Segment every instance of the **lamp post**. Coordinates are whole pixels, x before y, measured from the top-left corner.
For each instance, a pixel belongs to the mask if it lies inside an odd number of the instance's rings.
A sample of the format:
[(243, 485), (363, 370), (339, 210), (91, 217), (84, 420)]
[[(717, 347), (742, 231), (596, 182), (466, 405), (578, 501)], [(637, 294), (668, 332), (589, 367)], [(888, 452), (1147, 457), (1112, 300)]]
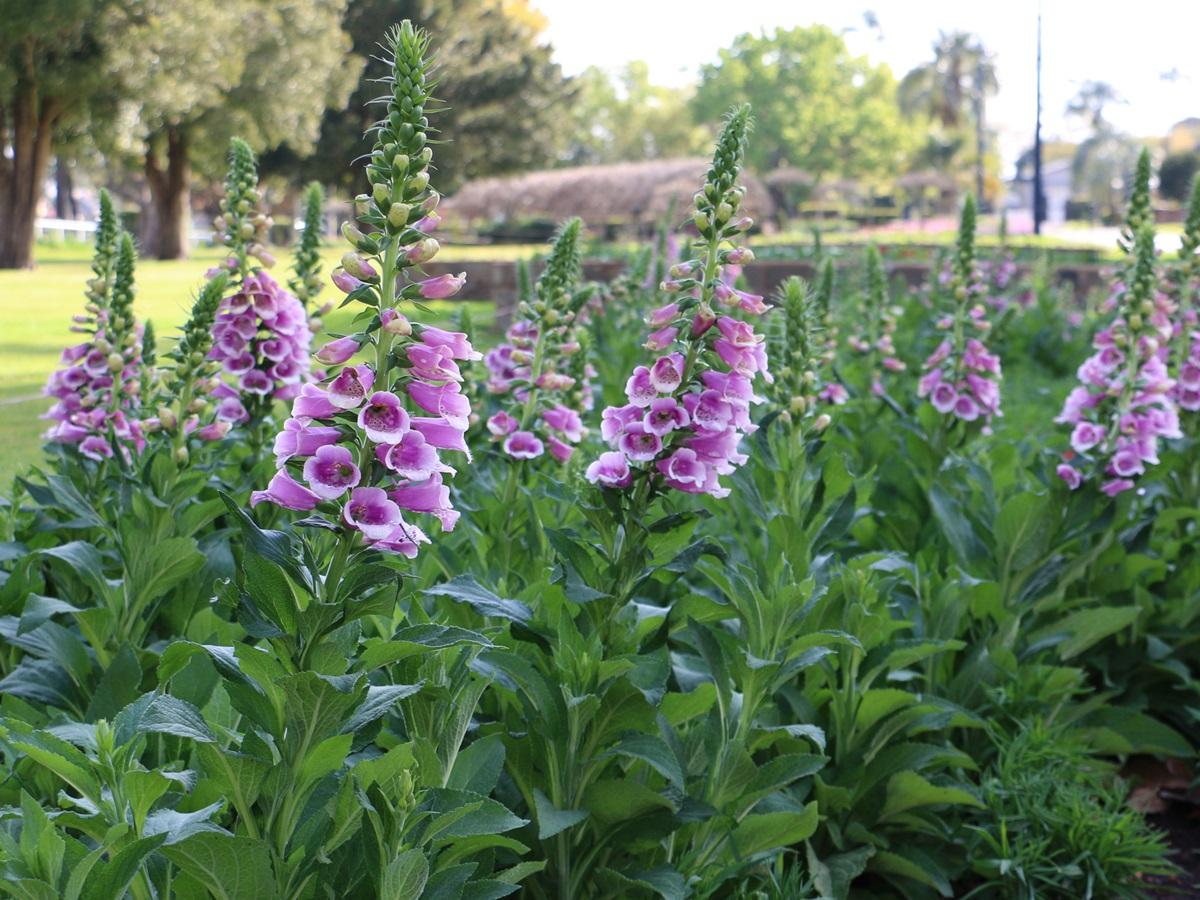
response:
[(1037, 21), (1036, 89), (1036, 110), (1034, 144), (1033, 209), (1034, 235), (1040, 235), (1042, 223), (1046, 215), (1042, 173), (1041, 117), (1042, 109), (1041, 75), (1042, 71), (1042, 19), (1040, 3)]

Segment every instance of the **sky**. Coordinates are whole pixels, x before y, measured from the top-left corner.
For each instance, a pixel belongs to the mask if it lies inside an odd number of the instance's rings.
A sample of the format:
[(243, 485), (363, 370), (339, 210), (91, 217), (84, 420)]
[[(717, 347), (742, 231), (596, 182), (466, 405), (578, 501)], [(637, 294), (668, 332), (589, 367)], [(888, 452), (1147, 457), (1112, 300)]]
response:
[[(532, 0), (548, 20), (546, 36), (566, 74), (576, 74), (592, 65), (616, 72), (629, 60), (646, 60), (653, 82), (679, 87), (695, 81), (701, 64), (714, 61), (738, 34), (821, 23), (843, 32), (851, 51), (890, 66), (897, 78), (932, 55), (931, 46), (940, 31), (966, 30), (979, 36), (994, 55), (1000, 87), (986, 111), (989, 126), (996, 131), (1006, 167), (1032, 142), (1035, 106), (1036, 21), (1040, 6), (1043, 19), (1043, 138), (1079, 140), (1087, 129), (1069, 122), (1063, 111), (1084, 80), (1110, 82), (1125, 102), (1112, 108), (1107, 118), (1121, 129), (1139, 136), (1162, 136), (1177, 120), (1200, 115), (1200, 55), (1195, 49), (1200, 23), (1200, 4), (1193, 0), (1150, 0), (1108, 4), (1076, 0), (1016, 0), (983, 3), (966, 0), (866, 0), (816, 3), (809, 0), (603, 0)], [(864, 28), (863, 11), (873, 11), (881, 32)]]

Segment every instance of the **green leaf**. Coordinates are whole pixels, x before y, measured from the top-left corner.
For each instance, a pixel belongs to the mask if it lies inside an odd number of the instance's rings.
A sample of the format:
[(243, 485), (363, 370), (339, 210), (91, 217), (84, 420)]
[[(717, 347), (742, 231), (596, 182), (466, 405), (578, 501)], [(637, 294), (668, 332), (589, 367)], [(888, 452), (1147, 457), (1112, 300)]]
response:
[(365, 681), (353, 676), (338, 678), (325, 677), (306, 671), (279, 679), (278, 684), (285, 694), (285, 731), (287, 744), (294, 749), (313, 746), (328, 737), (339, 732), (350, 722), (355, 710), (361, 705), (366, 693)]
[(626, 738), (604, 755), (619, 755), (640, 760), (646, 763), (680, 790), (684, 790), (684, 775), (680, 762), (662, 739), (648, 734), (635, 734)]
[(540, 789), (535, 788), (533, 792), (535, 803), (535, 815), (538, 825), (538, 836), (540, 840), (545, 840), (585, 820), (588, 816), (588, 811), (580, 809), (574, 810), (563, 810), (556, 808)]
[(98, 683), (87, 711), (87, 721), (111, 720), (124, 708), (138, 698), (143, 675), (138, 656), (129, 644), (123, 644), (114, 657)]
[(144, 832), (147, 836), (160, 834), (164, 836), (166, 845), (176, 844), (194, 834), (208, 832), (226, 834), (224, 830), (210, 820), (224, 806), (223, 801), (218, 801), (194, 812), (180, 812), (169, 809), (158, 810), (147, 818)]
[(364, 700), (351, 717), (342, 727), (343, 733), (354, 733), (384, 715), (399, 701), (420, 692), (423, 682), (414, 684), (405, 684), (369, 686)]
[(935, 785), (916, 772), (910, 771), (903, 771), (895, 774), (888, 780), (886, 801), (880, 819), (886, 819), (916, 807), (936, 805), (962, 805), (978, 807), (984, 806), (972, 793), (960, 787), (947, 787)]
[(785, 811), (751, 814), (744, 817), (731, 834), (731, 847), (738, 858), (746, 858), (768, 851), (791, 846), (806, 840), (815, 833), (818, 822), (818, 804), (814, 801), (809, 803), (799, 812)]
[(163, 846), (159, 851), (178, 867), (201, 883), (218, 900), (274, 900), (276, 893), (270, 853), (265, 843), (247, 837), (210, 832), (197, 832), (174, 844)]
[(423, 593), (428, 596), (447, 596), (457, 601), (467, 603), (481, 615), (487, 617), (497, 617), (527, 625), (533, 619), (533, 611), (525, 604), (516, 600), (502, 598), (479, 584), (472, 574), (460, 574), (450, 581), (424, 589)]
[(216, 742), (216, 737), (209, 728), (201, 713), (191, 704), (170, 695), (151, 692), (144, 695), (120, 711), (113, 723), (117, 740), (121, 744), (128, 743), (136, 734), (161, 733), (186, 738), (200, 742)]
[(165, 835), (152, 835), (135, 841), (114, 854), (109, 860), (98, 862), (83, 885), (82, 900), (119, 900), (124, 897), (130, 884), (137, 875), (147, 857), (163, 844)]
[(602, 779), (593, 783), (585, 792), (584, 805), (594, 818), (603, 826), (631, 820), (662, 809), (673, 810), (674, 806), (668, 798), (633, 779)]
[(0, 740), (50, 771), (74, 787), (78, 792), (94, 802), (99, 802), (101, 789), (99, 781), (92, 773), (92, 764), (85, 755), (72, 745), (44, 731), (35, 730), (30, 724), (15, 719), (7, 718), (0, 721)]
[(934, 484), (929, 491), (930, 506), (935, 518), (948, 542), (961, 563), (967, 568), (973, 570), (979, 562), (988, 558), (990, 554), (961, 508), (960, 504), (940, 484)]
[(127, 580), (126, 587), (131, 596), (131, 603), (134, 609), (140, 610), (198, 572), (203, 567), (205, 559), (193, 537), (175, 537), (153, 542), (147, 541), (133, 541), (127, 548)]
[(1032, 565), (1049, 551), (1048, 545), (1054, 533), (1056, 525), (1049, 513), (1050, 502), (1047, 496), (1025, 492), (1012, 497), (1004, 504), (996, 518), (994, 533), (997, 559), (1001, 572), (1018, 572)]
[(1098, 607), (1079, 610), (1070, 614), (1056, 624), (1042, 628), (1030, 635), (1030, 643), (1044, 645), (1058, 643), (1058, 656), (1064, 661), (1072, 659), (1106, 638), (1128, 627), (1136, 621), (1142, 611), (1138, 606), (1120, 607)]
[(662, 714), (672, 726), (678, 726), (708, 712), (715, 703), (717, 694), (715, 686), (710, 682), (704, 682), (688, 693), (667, 693), (663, 698), (661, 706)]
[(420, 624), (399, 629), (390, 640), (376, 638), (368, 640), (360, 656), (360, 669), (368, 671), (434, 650), (467, 645), (485, 647), (495, 646), (483, 634), (460, 627), (429, 624)]
[(54, 547), (38, 551), (39, 554), (64, 564), (67, 571), (77, 576), (94, 591), (97, 598), (106, 601), (112, 585), (103, 574), (103, 563), (100, 553), (96, 547), (89, 543), (81, 541), (73, 541)]
[(380, 900), (419, 900), (429, 877), (429, 866), (422, 852), (415, 848), (401, 853), (384, 868), (380, 886)]
[(25, 634), (35, 630), (54, 615), (79, 612), (78, 608), (60, 599), (33, 594), (29, 594), (21, 613), (17, 634)]
[(868, 863), (868, 868), (872, 871), (911, 879), (934, 889), (943, 897), (954, 897), (954, 891), (947, 877), (928, 855), (910, 847), (904, 849), (878, 850)]
[(503, 741), (499, 735), (493, 734), (476, 740), (458, 753), (446, 784), (449, 788), (469, 791), (486, 796), (490, 795), (495, 788), (503, 769), (506, 753)]
[(434, 789), (427, 792), (426, 807), (435, 814), (449, 812), (467, 805), (475, 806), (470, 815), (452, 824), (441, 833), (440, 837), (464, 837), (502, 833), (528, 824), (528, 820), (517, 817), (499, 802), (473, 792), (449, 789)]

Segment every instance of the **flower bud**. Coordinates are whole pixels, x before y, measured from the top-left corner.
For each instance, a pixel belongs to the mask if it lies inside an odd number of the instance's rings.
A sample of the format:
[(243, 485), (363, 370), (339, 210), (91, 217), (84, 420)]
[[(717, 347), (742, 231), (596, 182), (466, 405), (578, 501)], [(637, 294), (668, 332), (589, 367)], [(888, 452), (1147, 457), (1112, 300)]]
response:
[(753, 219), (747, 216), (742, 216), (730, 224), (729, 227), (736, 233), (743, 233), (749, 230), (753, 224)]
[(415, 192), (421, 192), (429, 185), (429, 176), (427, 171), (420, 171), (414, 175), (409, 179), (408, 188)]
[(396, 175), (401, 177), (407, 172), (410, 162), (409, 156), (402, 154), (397, 154), (394, 158), (392, 163), (393, 169)]
[(830, 424), (832, 420), (829, 414), (823, 413), (815, 418), (813, 421), (812, 426), (813, 431), (819, 433), (825, 430)]
[(381, 206), (388, 203), (390, 196), (390, 192), (388, 186), (382, 183), (376, 183), (373, 188), (372, 195), (377, 204)]
[(159, 422), (164, 429), (171, 431), (175, 429), (177, 424), (177, 419), (175, 411), (164, 405), (157, 408), (157, 417)]
[(412, 334), (412, 326), (407, 318), (394, 309), (390, 308), (382, 311), (380, 315), (381, 327), (384, 332), (394, 335), (407, 336)]
[(364, 239), (364, 233), (353, 223), (349, 221), (342, 224), (341, 232), (343, 236), (347, 241), (356, 246)]
[(125, 363), (124, 357), (120, 353), (115, 352), (108, 354), (107, 361), (107, 365), (110, 372), (116, 373), (121, 371), (124, 367)]
[(336, 287), (345, 293), (349, 294), (363, 284), (361, 280), (351, 274), (343, 268), (336, 268), (331, 275), (331, 279)]
[(393, 203), (388, 212), (388, 220), (390, 224), (397, 228), (403, 227), (407, 222), (411, 209), (410, 205), (402, 203)]
[(174, 458), (177, 464), (182, 465), (187, 465), (189, 458), (189, 453), (186, 446), (181, 446), (175, 449)]
[(430, 260), (436, 255), (440, 248), (440, 246), (436, 239), (430, 238), (426, 238), (408, 247), (405, 255), (408, 262), (415, 264), (420, 264)]

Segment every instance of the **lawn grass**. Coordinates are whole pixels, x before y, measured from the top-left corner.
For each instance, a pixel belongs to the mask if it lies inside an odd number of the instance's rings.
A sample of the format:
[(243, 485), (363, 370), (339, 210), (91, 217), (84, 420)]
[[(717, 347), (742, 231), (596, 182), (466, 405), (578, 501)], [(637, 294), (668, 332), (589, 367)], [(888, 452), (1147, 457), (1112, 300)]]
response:
[[(84, 284), (90, 276), (90, 247), (82, 243), (39, 244), (37, 269), (26, 271), (0, 271), (0, 488), (0, 494), (6, 494), (12, 477), (40, 458), (40, 435), (48, 424), (37, 418), (50, 404), (40, 393), (64, 346), (78, 342), (80, 336), (70, 333), (71, 316), (82, 311)], [(135, 308), (139, 317), (152, 321), (160, 342), (160, 353), (169, 350), (175, 331), (185, 320), (195, 292), (205, 272), (221, 254), (214, 248), (200, 248), (189, 261), (140, 261), (137, 268)], [(494, 311), (491, 303), (472, 302), (470, 309), (476, 328), (490, 328)], [(482, 257), (479, 251), (500, 249), (513, 254), (517, 248), (467, 247), (444, 254), (449, 261)], [(339, 331), (347, 327), (354, 310), (332, 312), (325, 322), (326, 330)], [(458, 300), (428, 303), (443, 325)], [(289, 262), (286, 252), (281, 252), (274, 273), (279, 279), (287, 278)], [(324, 252), (326, 273), (335, 265), (341, 249), (330, 247)], [(521, 255), (531, 256), (545, 249), (540, 246), (523, 246)], [(339, 296), (331, 286), (320, 298), (328, 301)]]

